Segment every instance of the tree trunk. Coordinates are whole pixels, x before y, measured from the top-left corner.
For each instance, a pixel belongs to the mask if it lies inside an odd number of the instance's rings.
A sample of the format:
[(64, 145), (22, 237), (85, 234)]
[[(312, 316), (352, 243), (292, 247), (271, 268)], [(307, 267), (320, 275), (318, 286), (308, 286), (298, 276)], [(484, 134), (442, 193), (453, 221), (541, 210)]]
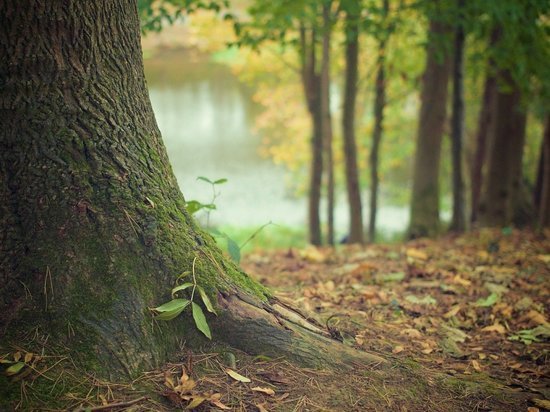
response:
[(222, 256), (211, 237), (199, 229), (187, 212), (153, 116), (145, 84), (139, 38), (139, 24), (135, 2), (128, 0), (90, 2), (47, 1), (38, 6), (32, 1), (12, 0), (0, 2), (0, 54), (6, 58), (0, 60), (0, 234), (0, 336), (6, 344), (32, 331), (34, 336), (47, 335), (49, 348), (59, 345), (84, 367), (105, 376), (134, 376), (144, 369), (158, 366), (176, 349), (183, 338), (189, 345), (204, 343), (188, 314), (169, 322), (154, 324), (149, 309), (167, 300), (177, 275), (193, 269), (198, 284), (203, 286), (219, 310), (218, 318), (208, 317), (214, 337), (251, 352), (285, 356), (306, 364), (321, 366), (357, 358), (358, 354), (329, 339), (326, 332), (271, 298), (268, 292)]
[(462, 144), (464, 136), (464, 51), (465, 35), (463, 22), (464, 16), (465, 0), (457, 0), (457, 6), (459, 14), (459, 21), (455, 29), (454, 55), (453, 68), (453, 100), (451, 129), (452, 151), (452, 182), (453, 202), (452, 217), (450, 230), (456, 232), (463, 232), (466, 227), (466, 221), (464, 191), (462, 152)]
[(300, 28), (300, 42), (301, 74), (304, 93), (312, 125), (311, 150), (310, 177), (308, 204), (308, 216), (309, 242), (313, 245), (321, 245), (322, 241), (320, 221), (320, 205), (322, 181), (323, 169), (323, 149), (322, 118), (320, 88), (320, 76), (316, 69), (317, 62), (315, 50), (316, 46), (316, 35), (314, 30), (310, 30), (310, 37), (308, 40), (308, 33), (303, 24)]
[(322, 7), (323, 19), (322, 53), (321, 66), (321, 90), (322, 132), (326, 160), (327, 192), (327, 243), (334, 246), (334, 204), (335, 200), (333, 148), (333, 143), (332, 122), (330, 110), (330, 54), (331, 22), (331, 1), (323, 3)]
[[(408, 234), (410, 238), (432, 235), (438, 231), (440, 223), (439, 214), (439, 176), (441, 144), (446, 115), (447, 88), (450, 64), (449, 53), (442, 49), (442, 37), (448, 35), (448, 28), (439, 22), (432, 20), (430, 24), (427, 52), (427, 61), (422, 83), (421, 104), (413, 174), (413, 185), (411, 207), (411, 220)], [(442, 56), (442, 60), (437, 58)]]
[(507, 90), (497, 90), (493, 107), (494, 113), (494, 126), (491, 131), (488, 156), (487, 173), (483, 189), (479, 213), (479, 221), (482, 226), (506, 226), (512, 224), (517, 217), (518, 208), (522, 201), (522, 163), (523, 149), (525, 140), (526, 114), (521, 105), (521, 96), (519, 88), (508, 72), (500, 72), (500, 80)]
[[(373, 140), (370, 155), (370, 172), (371, 179), (370, 202), (370, 210), (368, 234), (369, 242), (375, 242), (376, 234), (376, 220), (378, 204), (379, 178), (379, 150), (382, 137), (384, 116), (384, 111), (386, 103), (385, 57), (386, 49), (387, 35), (383, 34), (379, 44), (378, 67), (375, 88), (374, 117), (374, 121)], [(389, 0), (383, 0), (384, 17), (386, 18), (389, 11)]]
[(535, 191), (534, 201), (537, 213), (537, 224), (540, 229), (550, 227), (550, 116), (547, 115), (545, 125), (543, 139), (541, 146)]
[(476, 137), (476, 148), (472, 170), (471, 184), (472, 188), (471, 211), (471, 223), (477, 222), (478, 218), (479, 207), (483, 177), (483, 170), (488, 142), (488, 137), (493, 121), (493, 103), (496, 93), (496, 80), (494, 76), (488, 72), (485, 81), (483, 96), (482, 105), (478, 120), (478, 127)]
[(346, 63), (343, 113), (342, 117), (343, 139), (347, 195), (348, 199), (349, 215), (349, 231), (347, 243), (363, 243), (363, 228), (362, 207), (359, 176), (357, 161), (357, 153), (355, 131), (355, 117), (358, 74), (358, 51), (359, 43), (358, 10), (346, 10), (345, 33), (346, 38), (345, 49), (345, 57)]

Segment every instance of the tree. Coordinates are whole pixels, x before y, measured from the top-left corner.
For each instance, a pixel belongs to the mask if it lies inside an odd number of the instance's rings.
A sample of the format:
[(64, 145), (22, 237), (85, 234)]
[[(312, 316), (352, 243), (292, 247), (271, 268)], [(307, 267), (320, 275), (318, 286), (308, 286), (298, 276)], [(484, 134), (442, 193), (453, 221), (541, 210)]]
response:
[(357, 152), (355, 132), (355, 117), (357, 94), (359, 41), (359, 20), (361, 8), (356, 1), (342, 2), (345, 13), (345, 76), (344, 97), (342, 121), (346, 184), (350, 220), (349, 227), (348, 243), (363, 243), (363, 228), (362, 207), (359, 176), (357, 162)]
[(322, 39), (321, 74), (320, 89), (321, 101), (322, 123), (322, 136), (326, 158), (327, 194), (327, 243), (334, 246), (334, 211), (335, 193), (334, 170), (333, 147), (333, 138), (332, 123), (330, 103), (330, 88), (331, 82), (330, 73), (331, 35), (333, 22), (331, 8), (332, 0), (329, 0), (322, 3)]
[(447, 87), (449, 75), (450, 63), (449, 54), (444, 47), (445, 39), (449, 32), (448, 27), (439, 20), (440, 16), (436, 16), (435, 12), (439, 10), (440, 2), (438, 2), (430, 17), (430, 25), (428, 35), (426, 67), (422, 80), (421, 104), (413, 173), (413, 185), (411, 205), (411, 219), (409, 229), (409, 238), (432, 235), (439, 230), (439, 175), (441, 144), (446, 116)]
[(522, 194), (522, 161), (525, 139), (526, 113), (521, 104), (521, 92), (518, 85), (514, 81), (509, 71), (501, 71), (497, 76), (497, 85), (500, 81), (500, 87), (496, 94), (493, 108), (495, 121), (490, 138), (488, 155), (487, 174), (482, 193), (479, 214), (479, 221), (482, 226), (506, 226), (514, 222)]
[(48, 335), (48, 346), (63, 345), (81, 364), (102, 374), (134, 376), (142, 370), (160, 365), (176, 348), (183, 337), (189, 345), (205, 343), (188, 315), (171, 322), (155, 324), (149, 309), (165, 300), (180, 273), (188, 273), (203, 287), (219, 314), (207, 317), (215, 338), (250, 352), (287, 357), (311, 365), (336, 364), (360, 356), (330, 339), (322, 327), (307, 321), (292, 309), (284, 306), (222, 255), (211, 236), (202, 231), (190, 217), (174, 176), (149, 102), (143, 72), (138, 15), (134, 1), (73, 2), (51, 1), (38, 8), (30, 1), (13, 0), (0, 3), (0, 53), (10, 58), (0, 60), (0, 124), (0, 242), (0, 330), (3, 343), (32, 331), (35, 336)]
[(534, 202), (537, 213), (537, 224), (539, 228), (550, 227), (550, 118), (547, 114), (544, 130), (544, 133), (540, 151), (536, 185), (535, 189)]
[(466, 226), (466, 221), (464, 191), (464, 185), (462, 167), (462, 144), (464, 137), (464, 60), (465, 37), (464, 20), (465, 0), (457, 0), (457, 23), (455, 29), (453, 71), (453, 86), (451, 132), (452, 150), (451, 154), (452, 162), (452, 182), (453, 200), (452, 217), (450, 230), (457, 232), (461, 232), (465, 230)]
[[(376, 220), (378, 205), (379, 173), (379, 153), (383, 130), (384, 112), (386, 104), (386, 71), (385, 64), (386, 47), (389, 35), (390, 27), (382, 27), (379, 40), (378, 51), (377, 72), (375, 84), (374, 117), (375, 121), (373, 133), (373, 140), (370, 155), (370, 173), (371, 179), (370, 202), (370, 211), (368, 233), (369, 241), (374, 243), (376, 235)], [(389, 11), (389, 0), (383, 0), (382, 11), (384, 24), (386, 22)]]

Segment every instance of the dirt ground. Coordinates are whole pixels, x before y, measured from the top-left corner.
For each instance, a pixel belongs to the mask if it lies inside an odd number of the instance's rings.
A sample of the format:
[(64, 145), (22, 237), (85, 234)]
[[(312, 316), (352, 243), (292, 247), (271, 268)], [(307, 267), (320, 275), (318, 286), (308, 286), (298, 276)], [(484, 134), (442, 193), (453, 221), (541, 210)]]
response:
[[(38, 410), (120, 411), (217, 410), (248, 411), (538, 411), (550, 410), (549, 325), (550, 295), (550, 244), (548, 236), (525, 231), (478, 231), (461, 237), (446, 237), (435, 240), (424, 239), (396, 245), (342, 246), (334, 248), (307, 248), (302, 250), (256, 251), (243, 258), (242, 267), (255, 278), (272, 289), (278, 298), (293, 305), (325, 326), (333, 337), (354, 348), (375, 353), (390, 360), (390, 366), (362, 365), (336, 371), (323, 371), (298, 368), (282, 359), (255, 357), (217, 347), (205, 348), (203, 355), (182, 350), (180, 359), (129, 384), (103, 382), (91, 376), (75, 376), (65, 370), (53, 383), (27, 376), (20, 377), (21, 397), (13, 402), (22, 410), (37, 409), (28, 405), (48, 405)], [(36, 355), (22, 351), (6, 354), (3, 359), (11, 362), (14, 356), (25, 357), (29, 364), (44, 361)], [(61, 355), (50, 359), (50, 364), (66, 365), (69, 360)], [(39, 384), (51, 387), (49, 401), (38, 388)]]

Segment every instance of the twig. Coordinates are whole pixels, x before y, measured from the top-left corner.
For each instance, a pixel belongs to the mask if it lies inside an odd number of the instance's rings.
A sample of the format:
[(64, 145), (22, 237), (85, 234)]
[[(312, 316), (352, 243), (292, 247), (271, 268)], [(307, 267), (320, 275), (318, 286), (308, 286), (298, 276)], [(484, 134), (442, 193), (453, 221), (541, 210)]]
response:
[(98, 411), (107, 409), (125, 407), (130, 406), (137, 403), (148, 400), (149, 398), (145, 396), (142, 396), (142, 397), (129, 401), (108, 404), (94, 407), (83, 407), (77, 408), (74, 412), (94, 411)]

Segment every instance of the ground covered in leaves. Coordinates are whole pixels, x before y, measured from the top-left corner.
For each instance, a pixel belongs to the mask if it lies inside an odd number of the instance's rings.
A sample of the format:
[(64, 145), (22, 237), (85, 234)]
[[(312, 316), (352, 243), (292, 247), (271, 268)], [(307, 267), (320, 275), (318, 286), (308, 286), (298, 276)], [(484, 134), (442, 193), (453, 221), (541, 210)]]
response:
[(131, 384), (110, 383), (74, 371), (67, 354), (47, 356), (18, 348), (1, 356), (0, 397), (7, 395), (2, 386), (20, 384), (20, 392), (10, 404), (21, 410), (140, 411), (198, 410), (269, 411), (438, 411), (503, 410), (536, 412), (550, 409), (549, 325), (550, 295), (550, 244), (548, 236), (507, 230), (475, 232), (458, 238), (446, 237), (436, 240), (423, 239), (397, 245), (341, 246), (334, 248), (314, 248), (254, 252), (244, 258), (242, 264), (246, 271), (273, 290), (278, 298), (291, 304), (326, 327), (333, 337), (352, 347), (378, 354), (390, 360), (391, 367), (363, 366), (337, 371), (323, 371), (299, 368), (281, 359), (254, 357), (219, 347), (206, 348), (203, 355), (183, 350), (180, 358), (160, 370), (147, 373)]

